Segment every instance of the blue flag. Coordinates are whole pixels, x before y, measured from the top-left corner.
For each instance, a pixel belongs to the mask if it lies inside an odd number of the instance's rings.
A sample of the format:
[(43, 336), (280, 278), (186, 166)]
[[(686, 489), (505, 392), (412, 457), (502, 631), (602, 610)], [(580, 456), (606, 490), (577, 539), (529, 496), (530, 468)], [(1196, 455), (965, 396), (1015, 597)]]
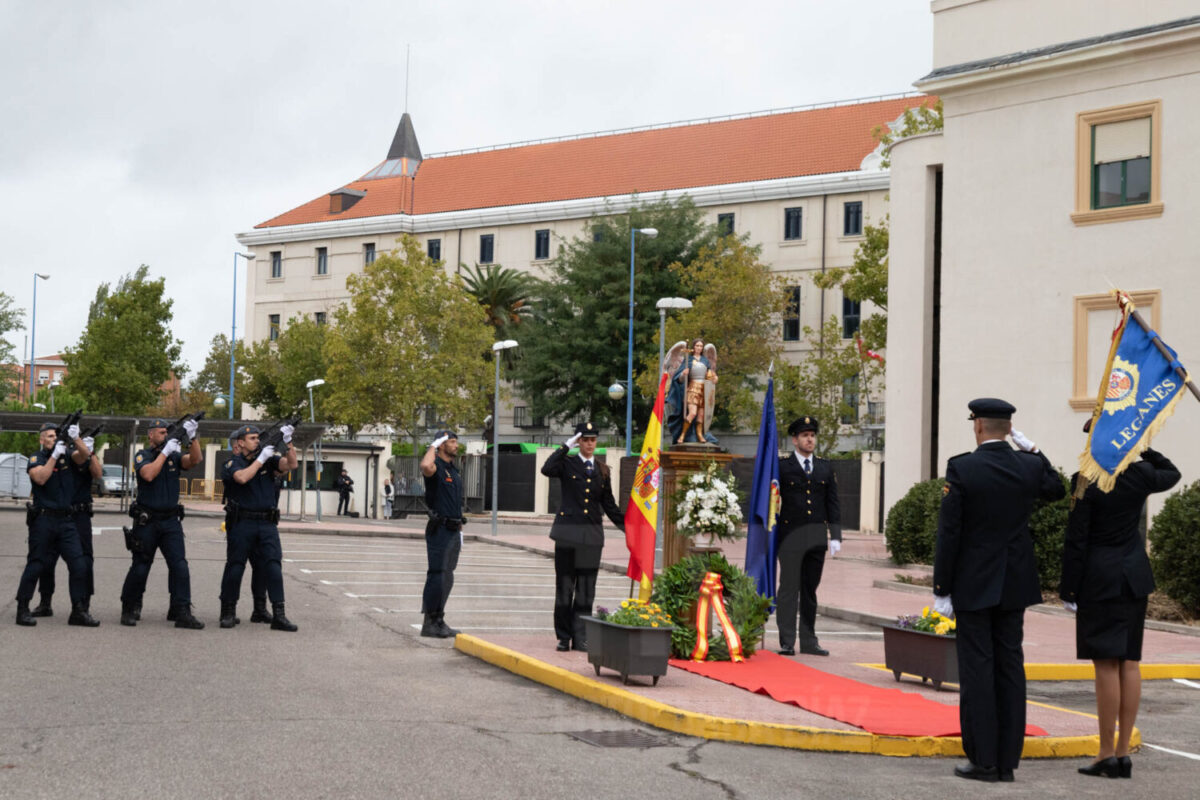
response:
[(747, 546), (745, 562), (747, 574), (756, 579), (759, 595), (771, 598), (775, 596), (776, 518), (780, 505), (778, 440), (773, 397), (773, 377), (768, 382), (763, 408), (749, 508)]
[(1157, 333), (1143, 327), (1127, 295), (1117, 293), (1122, 317), (1113, 335), (1113, 340), (1093, 416), (1087, 447), (1080, 457), (1080, 472), (1104, 491), (1110, 491), (1121, 472), (1141, 454), (1172, 413), (1186, 383), (1186, 374), (1174, 351), (1163, 343)]

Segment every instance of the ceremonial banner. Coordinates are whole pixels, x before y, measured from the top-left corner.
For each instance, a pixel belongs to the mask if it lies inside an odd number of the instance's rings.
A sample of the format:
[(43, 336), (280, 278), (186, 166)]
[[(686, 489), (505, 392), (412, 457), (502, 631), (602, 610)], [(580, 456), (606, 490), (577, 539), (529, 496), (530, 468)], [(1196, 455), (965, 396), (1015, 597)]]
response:
[(1086, 448), (1079, 458), (1080, 472), (1105, 492), (1110, 491), (1121, 472), (1141, 454), (1172, 413), (1188, 379), (1174, 351), (1165, 345), (1155, 331), (1143, 328), (1134, 314), (1135, 306), (1127, 295), (1116, 291), (1121, 316), (1113, 335), (1107, 363), (1098, 395)]
[(775, 538), (776, 516), (780, 507), (778, 439), (773, 399), (773, 378), (768, 381), (763, 407), (750, 500), (745, 562), (747, 574), (755, 579), (761, 596), (773, 598), (775, 593)]
[(661, 377), (652, 415), (648, 425), (625, 516), (626, 545), (630, 553), (627, 576), (640, 582), (639, 598), (644, 602), (648, 602), (651, 592), (654, 568), (659, 496), (661, 484), (661, 442), (665, 395), (668, 376), (665, 372)]

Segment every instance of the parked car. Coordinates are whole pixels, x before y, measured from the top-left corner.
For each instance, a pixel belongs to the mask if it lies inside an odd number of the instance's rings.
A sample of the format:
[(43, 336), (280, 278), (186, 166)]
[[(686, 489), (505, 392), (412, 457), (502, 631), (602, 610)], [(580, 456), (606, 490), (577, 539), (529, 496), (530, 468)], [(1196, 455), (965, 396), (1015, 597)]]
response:
[(93, 493), (98, 496), (123, 494), (127, 493), (130, 486), (132, 476), (126, 471), (123, 477), (123, 469), (121, 465), (106, 464), (102, 466), (102, 476), (93, 481)]

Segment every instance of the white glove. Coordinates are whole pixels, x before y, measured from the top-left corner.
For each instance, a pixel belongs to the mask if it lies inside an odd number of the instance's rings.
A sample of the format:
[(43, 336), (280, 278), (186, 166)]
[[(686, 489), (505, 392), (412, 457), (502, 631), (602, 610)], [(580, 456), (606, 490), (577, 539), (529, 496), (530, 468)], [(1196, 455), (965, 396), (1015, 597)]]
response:
[(935, 612), (946, 618), (953, 617), (954, 613), (951, 597), (949, 595), (943, 596), (935, 595), (933, 607)]
[(80, 427), (76, 424), (72, 424), (74, 425), (69, 426), (67, 432), (67, 440), (73, 441), (79, 437), (80, 431)]
[(842, 547), (842, 541), (835, 539), (829, 539), (829, 552), (831, 556), (837, 556)]
[(51, 459), (56, 460), (64, 455), (65, 455), (67, 448), (65, 442), (57, 442), (54, 447), (51, 454)]
[(447, 441), (449, 437), (443, 434), (433, 441), (430, 446), (435, 450)]
[(579, 441), (582, 437), (582, 434), (576, 433), (566, 440), (565, 444), (568, 448), (572, 448), (576, 446)]
[(1078, 607), (1076, 603), (1069, 601), (1063, 601), (1063, 607), (1072, 613), (1077, 613)]
[(181, 446), (179, 440), (175, 439), (169, 439), (164, 445), (162, 449), (162, 454), (168, 457), (181, 451)]
[(261, 464), (264, 464), (275, 455), (275, 447), (268, 445), (263, 447), (255, 461)]
[(1013, 442), (1018, 448), (1024, 452), (1032, 452), (1036, 450), (1036, 445), (1020, 431), (1013, 429), (1010, 434)]
[(280, 429), (283, 441), (286, 445), (291, 443), (293, 434), (295, 429), (290, 425), (283, 425)]
[(94, 451), (94, 437), (85, 437), (82, 441), (90, 453)]
[(194, 420), (184, 420), (183, 426), (189, 439), (195, 438), (198, 428), (198, 423)]

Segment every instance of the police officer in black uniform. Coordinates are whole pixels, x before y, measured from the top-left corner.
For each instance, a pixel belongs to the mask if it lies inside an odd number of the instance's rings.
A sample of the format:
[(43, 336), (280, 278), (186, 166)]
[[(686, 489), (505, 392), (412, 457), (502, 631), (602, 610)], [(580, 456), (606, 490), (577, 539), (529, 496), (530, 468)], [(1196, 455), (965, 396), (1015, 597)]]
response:
[[(1013, 780), (1023, 748), (1026, 714), (1025, 677), (1022, 648), (1024, 609), (1042, 601), (1034, 547), (1028, 524), (1036, 499), (1057, 500), (1065, 495), (1065, 485), (1048, 459), (1023, 434), (1012, 429), (1011, 418), (1016, 409), (1008, 402), (994, 398), (979, 398), (968, 403), (977, 449), (948, 460), (938, 527), (934, 571), (934, 609), (946, 617), (956, 615), (956, 643), (960, 681), (960, 719), (963, 748), (970, 762), (954, 768), (957, 777), (988, 782)], [(1021, 451), (1014, 450), (1005, 439), (1008, 435)]]
[[(87, 595), (82, 608), (90, 613), (90, 600), (94, 592), (94, 563), (91, 519), (93, 514), (92, 499), (92, 480), (102, 477), (102, 467), (98, 457), (93, 451), (95, 440), (91, 437), (83, 437), (81, 441), (86, 449), (85, 461), (78, 462), (76, 454), (85, 455), (73, 443), (70, 447), (71, 456), (66, 463), (71, 471), (74, 487), (71, 506), (75, 525), (81, 548), (88, 566)], [(53, 615), (51, 599), (56, 587), (55, 573), (59, 554), (54, 553), (39, 580), (40, 605), (31, 611), (33, 617), (49, 617)]]
[(70, 426), (66, 437), (77, 446), (74, 455), (67, 457), (68, 442), (58, 442), (54, 423), (44, 423), (39, 433), (41, 450), (29, 458), (27, 470), (31, 480), (33, 501), (28, 507), (27, 521), (29, 528), (27, 563), (20, 579), (17, 596), (16, 624), (32, 627), (38, 623), (28, 608), (38, 580), (60, 555), (68, 566), (72, 612), (67, 620), (69, 625), (95, 627), (100, 624), (87, 611), (88, 588), (90, 583), (90, 565), (83, 552), (75, 526), (72, 505), (75, 478), (68, 461), (84, 462), (91, 452), (80, 438), (78, 425)]
[(462, 510), (463, 499), (461, 474), (454, 461), (458, 448), (457, 436), (452, 430), (444, 430), (439, 432), (420, 462), (420, 469), (425, 479), (425, 495), (430, 518), (425, 533), (427, 552), (427, 576), (423, 591), (422, 611), (424, 615), (421, 636), (447, 638), (455, 636), (458, 632), (444, 622), (445, 606), (453, 586), (454, 574), (462, 544), (462, 525), (466, 522)]
[(817, 606), (816, 591), (822, 576), (826, 550), (835, 557), (840, 550), (842, 535), (837, 481), (830, 462), (814, 455), (819, 424), (817, 418), (806, 416), (794, 421), (787, 429), (796, 452), (780, 460), (779, 473), (781, 501), (777, 531), (777, 551), (780, 568), (780, 577), (776, 599), (781, 655), (793, 655), (797, 629), (797, 598), (799, 602), (800, 651), (804, 654), (826, 656), (830, 653), (820, 645), (814, 629)]
[(190, 419), (182, 423), (190, 443), (185, 454), (178, 439), (168, 439), (168, 422), (157, 418), (150, 421), (147, 447), (136, 454), (137, 497), (129, 509), (135, 525), (125, 538), (132, 555), (132, 562), (122, 589), (121, 625), (134, 626), (140, 618), (142, 599), (156, 550), (161, 550), (168, 567), (168, 584), (171, 606), (167, 617), (177, 628), (201, 630), (205, 624), (193, 616), (191, 609), (190, 577), (181, 522), (185, 510), (179, 502), (180, 472), (200, 464), (203, 456), (195, 435), (199, 424)]
[[(274, 478), (297, 468), (298, 460), (291, 442), (293, 427), (285, 424), (281, 429), (287, 453), (280, 457), (270, 445), (259, 448), (260, 430), (255, 426), (243, 426), (235, 433), (233, 457), (223, 465), (222, 476), (225, 486), (227, 546), (227, 560), (221, 584), (220, 628), (233, 628), (236, 623), (236, 605), (247, 560), (252, 558), (256, 574), (263, 572), (273, 607), (271, 629), (295, 632), (299, 628), (286, 617), (281, 565), (282, 553), (278, 530), (278, 494)], [(265, 598), (261, 600), (255, 595), (255, 616), (265, 612)]]
[(347, 470), (342, 469), (340, 474), (335, 481), (335, 486), (339, 495), (339, 501), (337, 509), (337, 515), (350, 515), (350, 496), (353, 491), (354, 482), (348, 474)]
[[(613, 497), (610, 470), (594, 458), (599, 432), (591, 422), (577, 424), (574, 435), (548, 457), (541, 470), (544, 476), (560, 479), (561, 505), (552, 525), (550, 536), (554, 541), (556, 586), (554, 612), (554, 623), (558, 650), (588, 650), (583, 617), (591, 614), (604, 539), (603, 516), (607, 515), (614, 525), (624, 530), (624, 517)], [(578, 443), (578, 456), (569, 456), (569, 450)]]

